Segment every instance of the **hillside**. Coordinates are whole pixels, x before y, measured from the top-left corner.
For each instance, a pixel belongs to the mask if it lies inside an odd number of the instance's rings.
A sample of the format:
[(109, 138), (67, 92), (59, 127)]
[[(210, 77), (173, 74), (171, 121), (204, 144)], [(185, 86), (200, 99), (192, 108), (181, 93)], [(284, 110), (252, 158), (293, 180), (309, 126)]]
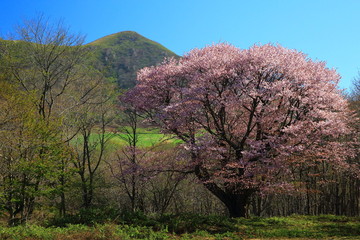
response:
[(133, 87), (136, 82), (136, 72), (143, 67), (155, 65), (163, 61), (164, 57), (176, 57), (178, 56), (160, 44), (146, 38), (135, 32), (129, 31), (125, 31), (106, 36), (90, 43), (86, 45), (92, 49), (94, 53), (94, 59), (97, 66), (103, 69), (106, 77), (111, 80), (117, 82), (118, 87), (125, 89)]

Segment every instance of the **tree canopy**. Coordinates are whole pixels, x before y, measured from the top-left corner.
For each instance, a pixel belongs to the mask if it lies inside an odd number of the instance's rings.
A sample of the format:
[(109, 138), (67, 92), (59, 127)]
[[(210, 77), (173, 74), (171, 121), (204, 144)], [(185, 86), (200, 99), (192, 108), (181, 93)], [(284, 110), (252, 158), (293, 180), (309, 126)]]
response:
[(347, 102), (342, 96), (342, 92), (338, 89), (339, 75), (334, 69), (327, 69), (325, 62), (314, 62), (301, 52), (269, 44), (242, 50), (228, 44), (218, 44), (199, 49), (194, 49), (179, 60), (169, 59), (158, 66), (142, 69), (138, 75), (138, 85), (127, 93), (126, 99), (158, 122), (165, 131), (173, 133), (183, 141), (191, 156), (191, 166), (199, 180), (228, 207), (231, 216), (244, 216), (246, 204), (253, 192), (271, 190), (295, 190), (296, 184), (292, 172), (304, 165), (308, 166), (329, 164), (338, 169), (348, 167), (346, 160), (353, 153), (346, 137), (351, 134), (350, 115)]

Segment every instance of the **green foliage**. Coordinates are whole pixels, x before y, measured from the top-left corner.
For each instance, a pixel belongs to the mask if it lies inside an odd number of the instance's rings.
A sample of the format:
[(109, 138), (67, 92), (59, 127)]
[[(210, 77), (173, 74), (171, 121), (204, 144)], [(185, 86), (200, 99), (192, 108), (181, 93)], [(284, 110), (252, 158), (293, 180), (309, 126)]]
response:
[(96, 208), (95, 206), (91, 208), (81, 208), (77, 214), (68, 214), (64, 216), (58, 216), (50, 220), (45, 226), (52, 227), (65, 227), (70, 224), (82, 224), (91, 226), (98, 224), (104, 224), (110, 222), (116, 222), (120, 214), (117, 209), (101, 207)]
[(121, 222), (125, 224), (128, 224), (146, 226), (152, 225), (157, 222), (151, 221), (151, 219), (147, 216), (142, 212), (140, 211), (131, 212), (133, 211), (123, 211), (120, 216), (121, 218)]
[(90, 226), (80, 225), (69, 225), (65, 228), (48, 228), (40, 227), (35, 225), (19, 226), (11, 228), (0, 228), (0, 239), (13, 240), (21, 240), (25, 239), (38, 240), (49, 240), (68, 239), (75, 240), (90, 239), (103, 240), (112, 239), (116, 240), (145, 239), (153, 240), (170, 239), (170, 238), (166, 231), (155, 232), (151, 228), (135, 226), (123, 225), (119, 226), (111, 224), (105, 224), (103, 225)]
[(236, 231), (235, 224), (234, 220), (226, 217), (220, 216), (201, 216), (201, 215), (186, 213), (188, 214), (175, 215), (171, 214), (169, 215), (164, 215), (157, 219), (157, 224), (160, 224), (160, 226), (165, 226), (171, 232), (178, 233), (176, 234), (189, 233), (195, 232), (198, 230), (205, 231), (213, 234), (218, 233), (222, 233), (232, 231)]
[(274, 238), (286, 237), (293, 238), (295, 237), (300, 238), (327, 238), (336, 236), (340, 237), (345, 236), (360, 236), (360, 218), (353, 218), (349, 217), (328, 215), (314, 216), (304, 216), (294, 215), (289, 217), (254, 218), (247, 219), (241, 218), (237, 219), (236, 225), (242, 232), (251, 237)]
[(69, 158), (69, 150), (65, 144), (61, 141), (58, 129), (62, 121), (53, 119), (50, 123), (40, 117), (35, 107), (29, 99), (33, 97), (32, 93), (18, 90), (17, 86), (4, 82), (0, 82), (0, 174), (0, 210), (6, 210), (10, 221), (17, 222), (20, 214), (21, 216), (21, 222), (26, 220), (33, 211), (35, 204), (35, 199), (40, 197), (49, 196), (56, 190), (56, 183), (60, 174), (60, 159)]
[(34, 225), (17, 226), (10, 228), (0, 227), (0, 239), (44, 239), (48, 240), (53, 239), (247, 239), (251, 238), (264, 239), (286, 239), (290, 238), (303, 239), (359, 239), (360, 233), (360, 219), (356, 218), (337, 216), (300, 216), (296, 215), (288, 217), (256, 218), (244, 219), (246, 218), (231, 219), (219, 216), (201, 216), (193, 214), (173, 215), (166, 215), (156, 218), (150, 218), (141, 213), (128, 213), (121, 214), (122, 224), (117, 225), (112, 223), (86, 225), (76, 224), (67, 224), (66, 227), (42, 227)]

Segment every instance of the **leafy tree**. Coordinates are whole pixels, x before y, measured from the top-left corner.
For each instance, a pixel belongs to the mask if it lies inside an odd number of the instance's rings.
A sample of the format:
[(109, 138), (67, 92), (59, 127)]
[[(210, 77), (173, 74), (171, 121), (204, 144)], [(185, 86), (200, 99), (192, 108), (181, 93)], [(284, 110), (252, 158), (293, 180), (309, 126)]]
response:
[[(2, 71), (9, 77), (8, 81), (14, 83), (23, 92), (24, 97), (36, 110), (38, 116), (31, 115), (45, 124), (47, 129), (55, 134), (57, 139), (68, 145), (68, 148), (72, 148), (71, 141), (77, 134), (85, 132), (85, 123), (91, 117), (90, 123), (92, 131), (99, 123), (101, 126), (101, 121), (92, 116), (97, 108), (102, 110), (103, 100), (99, 101), (98, 97), (99, 93), (106, 96), (103, 90), (104, 81), (100, 72), (94, 70), (88, 62), (89, 50), (83, 46), (83, 36), (70, 33), (69, 29), (61, 22), (54, 23), (41, 15), (31, 20), (26, 20), (18, 28), (13, 41), (0, 41), (0, 58), (4, 64)], [(61, 215), (65, 215), (66, 211), (65, 202), (65, 189), (71, 173), (71, 161), (76, 154), (67, 158), (53, 158), (57, 163), (60, 172), (58, 176), (60, 186), (57, 191), (60, 197), (59, 211)], [(85, 111), (88, 117), (78, 119), (75, 117), (85, 117), (80, 115)], [(43, 141), (47, 140), (45, 135)]]
[[(145, 112), (166, 131), (174, 134), (183, 141), (191, 159), (189, 165), (197, 177), (205, 187), (224, 203), (232, 217), (242, 217), (246, 215), (246, 207), (251, 196), (256, 192), (279, 191), (292, 191), (299, 185), (292, 176), (292, 170), (296, 170), (299, 166), (314, 166), (326, 163), (337, 169), (350, 167), (345, 160), (353, 154), (350, 143), (338, 140), (351, 133), (348, 105), (337, 86), (340, 77), (335, 70), (326, 68), (325, 62), (314, 62), (303, 53), (273, 45), (254, 46), (246, 50), (242, 50), (227, 44), (220, 44), (198, 49), (194, 49), (180, 60), (170, 59), (158, 66), (142, 69), (138, 75), (138, 85), (127, 93), (127, 100), (136, 106), (138, 110)], [(317, 168), (320, 173), (322, 168)]]
[(46, 196), (56, 190), (56, 183), (59, 172), (58, 159), (69, 157), (69, 151), (63, 143), (54, 129), (59, 128), (59, 122), (55, 122), (47, 123), (39, 116), (33, 104), (27, 100), (28, 94), (5, 82), (0, 82), (0, 179), (1, 193), (0, 198), (0, 204), (8, 215), (10, 225), (24, 222), (30, 217), (34, 210), (36, 201), (39, 197)]

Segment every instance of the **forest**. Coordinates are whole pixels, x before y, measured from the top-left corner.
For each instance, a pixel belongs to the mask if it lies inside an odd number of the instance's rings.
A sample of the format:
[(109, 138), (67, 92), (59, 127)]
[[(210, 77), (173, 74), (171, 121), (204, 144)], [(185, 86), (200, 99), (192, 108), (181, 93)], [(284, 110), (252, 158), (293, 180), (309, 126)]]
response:
[[(94, 224), (127, 223), (132, 232), (139, 231), (147, 236), (155, 234), (151, 239), (164, 239), (159, 235), (170, 236), (165, 232), (153, 233), (160, 229), (181, 234), (195, 231), (194, 226), (207, 226), (206, 231), (218, 233), (210, 227), (223, 229), (218, 239), (233, 239), (223, 232), (233, 232), (236, 224), (252, 226), (251, 218), (259, 220), (259, 226), (294, 223), (304, 219), (317, 221), (322, 217), (358, 222), (360, 215), (359, 124), (360, 78), (355, 78), (351, 94), (338, 89), (339, 74), (324, 63), (311, 60), (305, 54), (276, 45), (257, 45), (245, 50), (223, 43), (193, 50), (181, 57), (171, 56), (138, 71), (136, 86), (122, 85), (109, 76), (109, 67), (96, 61), (94, 47), (84, 45), (84, 36), (71, 33), (62, 23), (51, 24), (43, 18), (24, 22), (14, 34), (14, 38), (0, 41), (0, 225), (17, 228), (28, 224), (61, 227), (78, 224), (91, 228)], [(355, 236), (360, 234), (355, 225), (346, 232)], [(111, 239), (107, 236), (95, 239)], [(102, 225), (109, 228), (114, 225)]]

